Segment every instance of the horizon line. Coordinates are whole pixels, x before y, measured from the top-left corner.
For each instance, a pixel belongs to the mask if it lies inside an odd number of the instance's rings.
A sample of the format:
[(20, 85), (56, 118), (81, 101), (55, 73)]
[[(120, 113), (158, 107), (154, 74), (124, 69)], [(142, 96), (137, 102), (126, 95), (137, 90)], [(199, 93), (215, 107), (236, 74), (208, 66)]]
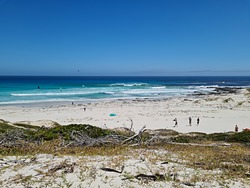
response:
[(0, 77), (15, 77), (13, 76), (22, 77), (250, 77), (250, 75), (204, 75), (180, 75), (176, 76), (170, 75), (0, 75)]

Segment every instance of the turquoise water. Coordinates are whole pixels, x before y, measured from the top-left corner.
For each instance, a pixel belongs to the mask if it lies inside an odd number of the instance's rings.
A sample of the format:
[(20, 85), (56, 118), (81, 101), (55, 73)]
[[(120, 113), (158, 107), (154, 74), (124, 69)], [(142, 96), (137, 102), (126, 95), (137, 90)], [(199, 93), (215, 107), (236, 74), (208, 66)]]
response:
[(62, 101), (82, 101), (102, 99), (113, 99), (136, 98), (149, 98), (154, 97), (158, 98), (191, 94), (197, 92), (201, 92), (205, 93), (213, 91), (217, 87), (250, 87), (250, 77), (42, 77), (0, 76), (0, 105), (26, 103)]

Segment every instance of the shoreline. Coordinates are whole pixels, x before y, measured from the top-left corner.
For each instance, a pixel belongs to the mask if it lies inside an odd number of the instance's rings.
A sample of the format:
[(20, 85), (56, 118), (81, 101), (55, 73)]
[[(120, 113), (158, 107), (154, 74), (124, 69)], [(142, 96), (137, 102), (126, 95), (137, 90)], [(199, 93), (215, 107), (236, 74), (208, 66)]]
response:
[(47, 104), (53, 104), (51, 105), (62, 104), (71, 104), (73, 101), (76, 105), (78, 103), (82, 104), (83, 103), (90, 103), (107, 102), (126, 100), (162, 100), (175, 97), (184, 97), (189, 95), (176, 95), (174, 96), (167, 96), (157, 97), (159, 96), (153, 97), (127, 97), (119, 98), (121, 97), (113, 98), (108, 98), (90, 99), (83, 99), (75, 100), (77, 99), (68, 100), (70, 99), (64, 100), (53, 100), (49, 101), (49, 100), (44, 101), (40, 100), (42, 101), (29, 102), (31, 101), (23, 102), (14, 102), (12, 103), (6, 102), (6, 104), (0, 104), (0, 107), (5, 106), (43, 106)]
[[(18, 105), (10, 105), (0, 106), (0, 118), (13, 123), (16, 122), (29, 121), (31, 124), (40, 121), (39, 126), (42, 121), (53, 121), (62, 125), (73, 124), (88, 124), (103, 128), (113, 129), (119, 127), (130, 127), (131, 123), (130, 118), (133, 122), (133, 129), (138, 130), (145, 125), (147, 129), (172, 129), (182, 133), (193, 132), (202, 132), (209, 133), (234, 131), (234, 126), (238, 125), (240, 131), (244, 128), (249, 128), (250, 116), (250, 102), (247, 89), (238, 89), (236, 93), (201, 95), (180, 96), (165, 98), (146, 98), (124, 99), (76, 102), (72, 106), (72, 102), (45, 103)], [(178, 126), (174, 128), (174, 118), (178, 119)], [(188, 117), (192, 117), (192, 124), (190, 127)], [(200, 118), (200, 125), (196, 125), (197, 118)], [(113, 117), (109, 114), (116, 114)]]

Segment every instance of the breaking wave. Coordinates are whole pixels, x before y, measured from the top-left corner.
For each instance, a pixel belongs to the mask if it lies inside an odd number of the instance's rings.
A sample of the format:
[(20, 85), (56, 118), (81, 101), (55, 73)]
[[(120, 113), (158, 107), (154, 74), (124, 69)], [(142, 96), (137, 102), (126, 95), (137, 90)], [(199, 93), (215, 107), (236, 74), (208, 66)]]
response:
[(125, 87), (129, 87), (138, 86), (136, 87), (141, 86), (146, 86), (149, 84), (145, 83), (113, 83), (115, 84), (110, 84), (111, 87), (119, 87), (117, 86), (121, 87), (124, 86)]

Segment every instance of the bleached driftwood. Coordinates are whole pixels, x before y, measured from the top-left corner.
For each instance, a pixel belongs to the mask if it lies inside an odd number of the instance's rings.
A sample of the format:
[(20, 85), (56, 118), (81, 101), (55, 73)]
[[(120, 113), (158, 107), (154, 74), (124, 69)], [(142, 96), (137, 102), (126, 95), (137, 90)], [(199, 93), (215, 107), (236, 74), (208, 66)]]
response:
[(139, 141), (141, 141), (141, 136), (146, 127), (145, 124), (141, 130), (140, 128), (140, 131), (136, 134), (128, 138), (121, 143), (121, 144), (125, 144), (125, 143), (134, 139), (138, 137), (139, 137)]
[(129, 119), (131, 123), (130, 127), (130, 131), (132, 131), (133, 127), (133, 120), (131, 118), (127, 118)]
[(70, 144), (70, 145), (81, 146), (94, 146), (111, 145), (118, 145), (127, 137), (125, 137), (121, 135), (108, 135), (103, 137), (97, 138), (92, 138), (85, 134), (83, 134), (78, 131), (72, 131), (71, 136), (72, 140), (73, 140)]
[(78, 131), (72, 131), (70, 135), (70, 136), (73, 141), (72, 141), (65, 146), (66, 147), (71, 145), (78, 146), (94, 146), (113, 145), (134, 144), (141, 144), (143, 130), (144, 131), (146, 127), (145, 125), (138, 133), (130, 137), (122, 136), (124, 135), (118, 135), (114, 134), (105, 136), (104, 137), (94, 138), (89, 137), (89, 136)]

